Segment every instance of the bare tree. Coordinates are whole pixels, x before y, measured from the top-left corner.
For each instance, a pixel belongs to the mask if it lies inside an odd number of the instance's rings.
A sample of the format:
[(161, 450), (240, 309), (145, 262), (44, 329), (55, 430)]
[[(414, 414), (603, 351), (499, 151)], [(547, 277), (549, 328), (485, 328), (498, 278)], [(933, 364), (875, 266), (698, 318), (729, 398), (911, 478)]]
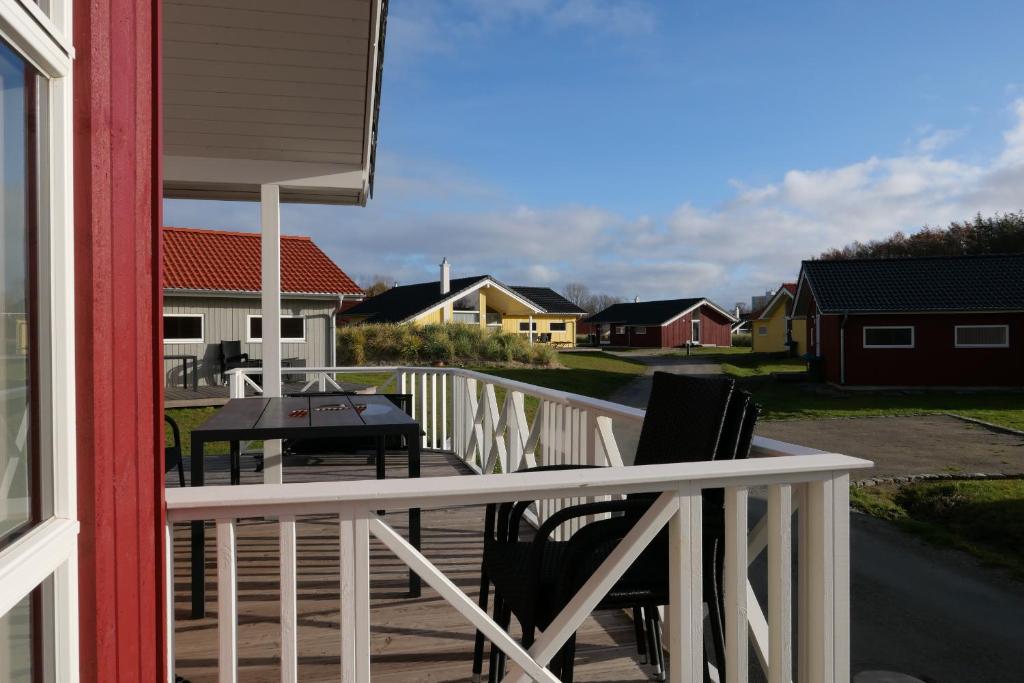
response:
[(376, 274), (364, 281), (362, 288), (368, 298), (382, 293), (393, 287), (394, 279), (382, 275)]
[(583, 303), (589, 296), (589, 288), (584, 284), (580, 282), (568, 282), (564, 288), (564, 297), (574, 304), (583, 308)]
[(591, 314), (602, 311), (612, 305), (623, 302), (621, 297), (598, 292), (597, 294), (588, 295), (579, 306)]

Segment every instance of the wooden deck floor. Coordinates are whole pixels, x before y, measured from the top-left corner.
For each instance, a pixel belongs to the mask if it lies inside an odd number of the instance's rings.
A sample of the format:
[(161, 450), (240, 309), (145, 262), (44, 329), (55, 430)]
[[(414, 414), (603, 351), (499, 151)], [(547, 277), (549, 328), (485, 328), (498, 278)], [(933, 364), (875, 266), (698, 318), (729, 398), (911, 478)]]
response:
[[(380, 543), (371, 539), (372, 676), (374, 681), (466, 681), (470, 680), (474, 631), (464, 619), (429, 587), (424, 586), (422, 598), (407, 598), (407, 568)], [(297, 525), (299, 590), (299, 681), (339, 681), (340, 671), (338, 523), (328, 515), (301, 519)], [(279, 681), (278, 554), (276, 523), (243, 519), (238, 526), (239, 681)], [(191, 621), (188, 606), (188, 529), (182, 524), (175, 532), (176, 672), (196, 683), (216, 680), (217, 639), (216, 566), (212, 533), (207, 536), (208, 617)], [(483, 508), (476, 507), (423, 510), (423, 552), (472, 598), (477, 598)], [(578, 635), (576, 681), (650, 681), (650, 669), (637, 665), (631, 620), (619, 612), (602, 612), (587, 620)], [(374, 472), (363, 455), (285, 467), (285, 481), (370, 479)], [(468, 472), (454, 457), (425, 453), (422, 476), (443, 476)], [(212, 457), (207, 468), (208, 482), (227, 482), (226, 462)], [(397, 454), (388, 458), (388, 476), (405, 476), (404, 456)], [(388, 514), (387, 521), (403, 534), (407, 533), (407, 515), (398, 512)], [(251, 465), (244, 468), (243, 483), (259, 483), (262, 475), (253, 473)]]

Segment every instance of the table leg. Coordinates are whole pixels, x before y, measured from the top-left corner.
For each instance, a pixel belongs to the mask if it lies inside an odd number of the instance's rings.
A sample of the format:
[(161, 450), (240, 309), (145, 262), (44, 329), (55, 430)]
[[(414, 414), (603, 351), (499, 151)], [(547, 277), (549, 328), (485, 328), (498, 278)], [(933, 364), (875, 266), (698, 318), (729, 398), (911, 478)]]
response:
[(198, 358), (193, 357), (192, 361), (193, 367), (192, 382), (192, 386), (193, 392), (198, 392)]
[[(205, 614), (205, 521), (193, 521), (191, 531), (192, 614), (193, 619), (203, 618)], [(193, 436), (191, 446), (191, 486), (204, 486), (204, 470), (203, 441)]]
[(182, 359), (183, 379), (183, 383), (182, 387), (184, 391), (188, 389), (188, 359)]
[[(376, 451), (375, 455), (376, 477), (379, 480), (384, 480), (386, 477), (385, 459), (386, 455), (386, 437), (382, 436), (376, 436), (375, 441)], [(386, 510), (377, 510), (377, 514), (383, 516)]]
[[(410, 434), (407, 439), (409, 451), (409, 462), (408, 466), (410, 478), (420, 478), (420, 464), (421, 448), (418, 427), (417, 432)], [(421, 512), (419, 508), (410, 508), (409, 513), (409, 526), (410, 542), (418, 551), (421, 547)], [(421, 593), (421, 581), (419, 576), (410, 569), (410, 597), (419, 597)]]
[(230, 483), (233, 485), (240, 485), (240, 441), (230, 441)]

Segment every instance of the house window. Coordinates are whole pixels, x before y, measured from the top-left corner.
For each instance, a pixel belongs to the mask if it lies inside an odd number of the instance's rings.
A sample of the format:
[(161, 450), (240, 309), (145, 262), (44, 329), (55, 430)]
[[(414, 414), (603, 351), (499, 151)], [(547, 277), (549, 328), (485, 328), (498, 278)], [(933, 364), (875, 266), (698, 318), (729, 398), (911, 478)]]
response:
[(913, 326), (875, 326), (863, 328), (863, 348), (889, 349), (914, 348), (915, 343)]
[(453, 310), (453, 321), (457, 323), (479, 325), (479, 311)]
[(486, 315), (486, 322), (487, 326), (496, 327), (500, 327), (502, 324), (502, 317), (500, 312), (487, 310)]
[(549, 330), (552, 332), (563, 332), (567, 330), (567, 324), (564, 322), (551, 322), (549, 325)]
[(760, 325), (762, 326), (758, 326), (758, 335), (761, 336), (767, 336), (768, 332), (768, 327), (764, 325)]
[(164, 330), (164, 343), (204, 343), (204, 316), (200, 314), (164, 314), (163, 318)]
[(633, 332), (637, 335), (646, 335), (647, 331), (647, 327), (635, 327)]
[[(282, 342), (305, 342), (305, 318), (302, 316), (282, 316), (280, 333)], [(257, 343), (262, 342), (262, 316), (254, 315), (248, 316), (248, 337), (247, 342), (252, 343)]]
[(615, 326), (614, 330), (616, 335), (623, 335), (627, 332), (625, 326)]
[(955, 329), (955, 348), (1005, 348), (1009, 346), (1009, 325), (957, 325)]
[[(695, 318), (691, 322), (691, 342), (694, 344), (699, 344), (701, 339), (701, 335), (700, 330), (701, 323), (699, 319)], [(697, 311), (693, 312), (696, 316)]]
[[(74, 262), (70, 198), (73, 194), (72, 155), (70, 0), (50, 0), (37, 7), (24, 2), (0, 2), (0, 214), (0, 493), (0, 555), (9, 571), (4, 578), (0, 611), (0, 680), (43, 680), (48, 672), (34, 668), (40, 663), (53, 663), (57, 671), (77, 672), (78, 617), (73, 596), (78, 580), (73, 554), (78, 546), (75, 469), (69, 445), (74, 444), (74, 395), (65, 389), (73, 382), (75, 363), (74, 330), (69, 327), (74, 303), (74, 279), (66, 264)], [(50, 567), (60, 567), (60, 575), (40, 570), (40, 557)]]
[(532, 331), (537, 332), (537, 325), (536, 321), (531, 322), (527, 321), (522, 321), (518, 323), (518, 328), (520, 332), (531, 332), (531, 324), (532, 326)]

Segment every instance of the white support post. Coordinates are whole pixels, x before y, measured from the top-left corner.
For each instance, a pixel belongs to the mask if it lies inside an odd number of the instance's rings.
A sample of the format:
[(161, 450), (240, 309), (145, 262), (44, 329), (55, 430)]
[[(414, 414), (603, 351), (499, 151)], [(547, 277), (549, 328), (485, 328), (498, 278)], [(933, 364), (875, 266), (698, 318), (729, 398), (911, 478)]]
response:
[(768, 549), (768, 614), (769, 636), (768, 678), (770, 683), (792, 683), (792, 657), (791, 636), (792, 630), (791, 607), (791, 541), (792, 507), (791, 486), (787, 484), (769, 486), (768, 513), (769, 544)]
[(431, 399), (430, 428), (430, 436), (431, 448), (436, 449), (438, 448), (437, 436), (438, 428), (437, 391), (437, 381), (438, 375), (434, 371), (431, 375), (431, 389), (430, 393)]
[(849, 679), (849, 572), (845, 565), (849, 560), (848, 501), (848, 474), (807, 484), (808, 603), (806, 615), (802, 615), (807, 621), (807, 679), (824, 683), (846, 683)]
[(748, 492), (746, 488), (725, 488), (725, 534), (724, 566), (725, 644), (726, 650), (725, 683), (744, 683), (748, 677), (748, 651), (747, 584), (747, 544)]
[(678, 508), (669, 523), (669, 589), (670, 603), (667, 608), (668, 624), (667, 640), (669, 644), (670, 664), (669, 679), (670, 683), (686, 683), (703, 680), (703, 601), (702, 554), (702, 503), (700, 490), (690, 485), (683, 485), (678, 492)]
[(441, 379), (441, 448), (445, 450), (451, 450), (448, 440), (448, 414), (447, 395), (448, 373), (442, 373)]
[(424, 372), (420, 374), (420, 387), (421, 415), (421, 420), (420, 424), (423, 430), (422, 445), (425, 448), (429, 447), (429, 436), (428, 423), (430, 419), (428, 415), (428, 386), (427, 373)]
[(809, 581), (808, 554), (807, 494), (808, 488), (806, 484), (800, 484), (794, 487), (794, 506), (797, 518), (797, 585), (796, 612), (798, 616), (797, 623), (797, 675), (800, 683), (812, 683), (808, 676), (808, 651), (809, 647), (807, 622)]
[(340, 553), (340, 593), (341, 615), (340, 621), (341, 647), (341, 683), (369, 683), (370, 657), (369, 630), (370, 626), (369, 597), (369, 568), (368, 523), (366, 519), (356, 517), (354, 509), (350, 507), (341, 512), (339, 517), (340, 527), (339, 549)]
[(298, 655), (297, 636), (297, 554), (295, 516), (280, 517), (279, 529), (281, 550), (280, 559), (280, 617), (281, 639), (281, 683), (298, 683), (297, 666)]
[(216, 523), (217, 563), (218, 626), (219, 654), (218, 661), (219, 683), (237, 683), (237, 584), (235, 522), (231, 519), (218, 519)]
[[(168, 520), (165, 524), (164, 539), (164, 570), (165, 600), (164, 604), (165, 614), (165, 648), (167, 683), (176, 683), (175, 668), (175, 607), (174, 564), (173, 523)], [(69, 680), (63, 678), (59, 678), (56, 680)], [(77, 595), (77, 584), (74, 589)], [(74, 674), (77, 678), (77, 670)]]
[(281, 294), (280, 256), (280, 188), (276, 185), (261, 185), (261, 223), (262, 233), (261, 246), (262, 298), (262, 372), (264, 397), (281, 397), (281, 359), (280, 336)]

